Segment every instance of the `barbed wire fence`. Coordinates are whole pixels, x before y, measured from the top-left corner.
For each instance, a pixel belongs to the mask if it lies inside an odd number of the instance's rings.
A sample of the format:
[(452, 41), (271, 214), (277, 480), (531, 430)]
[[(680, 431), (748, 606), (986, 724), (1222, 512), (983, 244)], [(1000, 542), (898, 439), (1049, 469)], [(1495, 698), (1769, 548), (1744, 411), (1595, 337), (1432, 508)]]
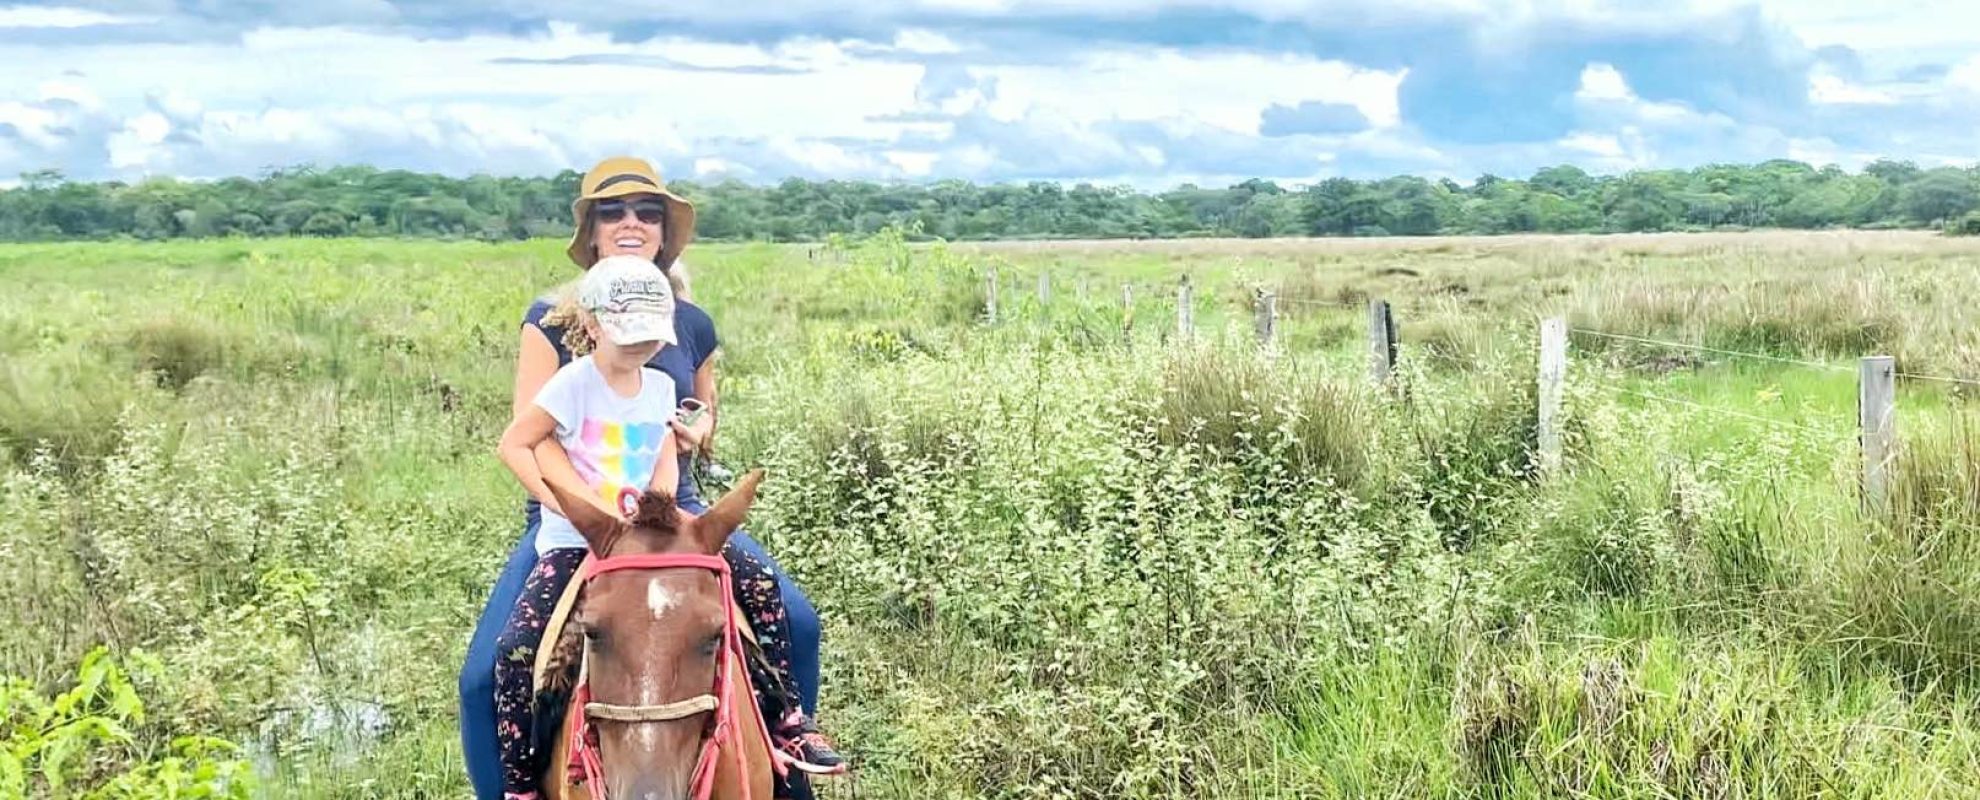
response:
[[(1573, 337), (1752, 361), (1832, 373), (1855, 373), (1858, 386), (1854, 433), (1760, 415), (1683, 398), (1616, 385), (1607, 388), (1640, 401), (1767, 426), (1773, 429), (1839, 441), (1854, 438), (1861, 455), (1859, 487), (1861, 509), (1878, 517), (1890, 511), (1892, 469), (1897, 453), (1897, 387), (1900, 380), (1938, 383), (1963, 387), (1980, 387), (1980, 380), (1898, 371), (1894, 356), (1879, 354), (1859, 357), (1856, 367), (1570, 325), (1564, 316), (1539, 320), (1538, 382), (1538, 465), (1543, 475), (1559, 472), (1562, 465), (1562, 413)], [(1380, 388), (1393, 388), (1399, 354), (1399, 308), (1383, 297), (1370, 297), (1361, 301), (1282, 296), (1278, 288), (1255, 284), (1250, 291), (1251, 330), (1257, 345), (1274, 353), (1281, 345), (1281, 312), (1286, 309), (1365, 313), (1368, 379)], [(1172, 282), (1131, 281), (1120, 283), (1122, 342), (1134, 341), (1137, 303), (1146, 298), (1174, 297), (1174, 335), (1179, 342), (1197, 338), (1197, 289), (1188, 275)], [(989, 324), (998, 324), (998, 269), (987, 270), (985, 307)], [(1046, 270), (1036, 274), (1036, 298), (1040, 307), (1050, 307), (1054, 280)], [(1078, 293), (1083, 305), (1087, 300), (1088, 279), (1081, 278)]]

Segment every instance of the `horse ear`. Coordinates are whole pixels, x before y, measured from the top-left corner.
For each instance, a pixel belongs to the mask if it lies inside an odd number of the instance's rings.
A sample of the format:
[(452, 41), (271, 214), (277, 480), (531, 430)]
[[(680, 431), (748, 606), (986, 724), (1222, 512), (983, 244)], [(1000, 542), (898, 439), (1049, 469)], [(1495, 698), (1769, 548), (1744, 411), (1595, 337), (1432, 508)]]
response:
[(608, 555), (601, 549), (614, 540), (624, 524), (622, 520), (600, 508), (589, 499), (589, 494), (546, 476), (545, 481), (566, 517), (586, 540), (592, 551), (600, 557)]
[(719, 553), (729, 537), (741, 524), (749, 508), (755, 500), (757, 487), (763, 476), (762, 469), (754, 469), (745, 474), (731, 491), (726, 494), (704, 513), (693, 521), (692, 529), (703, 549), (710, 555)]

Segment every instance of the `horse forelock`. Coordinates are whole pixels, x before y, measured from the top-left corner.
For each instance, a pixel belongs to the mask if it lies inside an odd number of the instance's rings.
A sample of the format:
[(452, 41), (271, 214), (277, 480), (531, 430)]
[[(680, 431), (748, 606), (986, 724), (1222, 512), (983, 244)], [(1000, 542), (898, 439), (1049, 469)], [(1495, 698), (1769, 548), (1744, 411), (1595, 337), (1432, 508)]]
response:
[(675, 500), (671, 494), (649, 489), (642, 494), (637, 502), (635, 511), (629, 520), (630, 524), (622, 536), (621, 542), (629, 539), (640, 541), (656, 551), (666, 548), (682, 532), (681, 521)]

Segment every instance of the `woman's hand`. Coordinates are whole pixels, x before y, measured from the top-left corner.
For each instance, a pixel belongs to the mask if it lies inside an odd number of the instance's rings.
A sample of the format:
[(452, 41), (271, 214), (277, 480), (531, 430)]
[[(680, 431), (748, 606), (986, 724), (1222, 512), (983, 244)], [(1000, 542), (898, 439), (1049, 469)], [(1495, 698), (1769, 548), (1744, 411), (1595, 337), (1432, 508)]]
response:
[(700, 415), (693, 425), (682, 424), (678, 415), (669, 420), (669, 425), (679, 443), (680, 451), (684, 453), (694, 453), (706, 455), (705, 446), (714, 428), (714, 410), (710, 409)]

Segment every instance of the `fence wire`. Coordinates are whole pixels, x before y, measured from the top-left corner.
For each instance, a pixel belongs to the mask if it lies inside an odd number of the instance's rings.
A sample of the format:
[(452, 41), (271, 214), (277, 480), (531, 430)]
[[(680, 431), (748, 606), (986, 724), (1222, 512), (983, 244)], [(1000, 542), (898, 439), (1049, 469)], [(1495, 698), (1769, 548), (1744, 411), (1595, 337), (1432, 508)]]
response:
[[(1702, 345), (1666, 339), (1618, 333), (1583, 327), (1569, 327), (1569, 333), (1574, 335), (1803, 367), (1827, 372), (1851, 374), (1857, 372), (1855, 367)], [(1174, 297), (1179, 285), (1173, 282), (1127, 282), (1112, 284), (1114, 302), (1118, 303), (1124, 293), (1136, 305)], [(1108, 303), (1106, 291), (1094, 292), (1087, 280), (1048, 279), (1050, 283), (1049, 297), (1056, 301), (1064, 292), (1088, 302)], [(1274, 294), (1273, 301), (1280, 308), (1318, 308), (1359, 311), (1368, 308), (1368, 301), (1346, 301), (1283, 297)], [(1980, 388), (1980, 379), (1898, 372), (1895, 376), (1901, 379)], [(1012, 301), (1036, 297), (1027, 285), (1013, 279), (1010, 291)], [(1692, 405), (1710, 411), (1724, 411), (1678, 400), (1621, 390), (1648, 399)], [(1218, 305), (1217, 301), (1192, 297), (1192, 308)], [(1410, 309), (1390, 301), (1391, 314), (1406, 314)], [(1777, 423), (1766, 418), (1727, 412), (1761, 422)], [(1255, 313), (1259, 306), (1254, 302), (1246, 305)]]
[(1612, 389), (1621, 394), (1668, 405), (1678, 406), (1765, 425), (1776, 429), (1801, 433), (1824, 438), (1832, 438), (1837, 440), (1852, 439), (1857, 435), (1854, 431), (1841, 432), (1805, 424), (1761, 416), (1723, 407), (1708, 405), (1694, 401), (1630, 389), (1611, 385)]
[(1969, 379), (1956, 377), (1927, 375), (1914, 373), (1898, 372), (1895, 377), (1903, 379), (1934, 382), (1965, 386), (1980, 386), (1980, 380)]
[(1275, 296), (1274, 302), (1281, 306), (1293, 306), (1318, 307), (1344, 309), (1366, 309), (1366, 303), (1353, 303), (1341, 301), (1312, 300), (1308, 299), (1294, 299)]
[(1715, 348), (1687, 343), (1614, 333), (1584, 328), (1573, 327), (1570, 332), (1593, 337), (1710, 353), (1793, 365), (1834, 372), (1855, 373), (1854, 369), (1837, 365), (1755, 353)]

